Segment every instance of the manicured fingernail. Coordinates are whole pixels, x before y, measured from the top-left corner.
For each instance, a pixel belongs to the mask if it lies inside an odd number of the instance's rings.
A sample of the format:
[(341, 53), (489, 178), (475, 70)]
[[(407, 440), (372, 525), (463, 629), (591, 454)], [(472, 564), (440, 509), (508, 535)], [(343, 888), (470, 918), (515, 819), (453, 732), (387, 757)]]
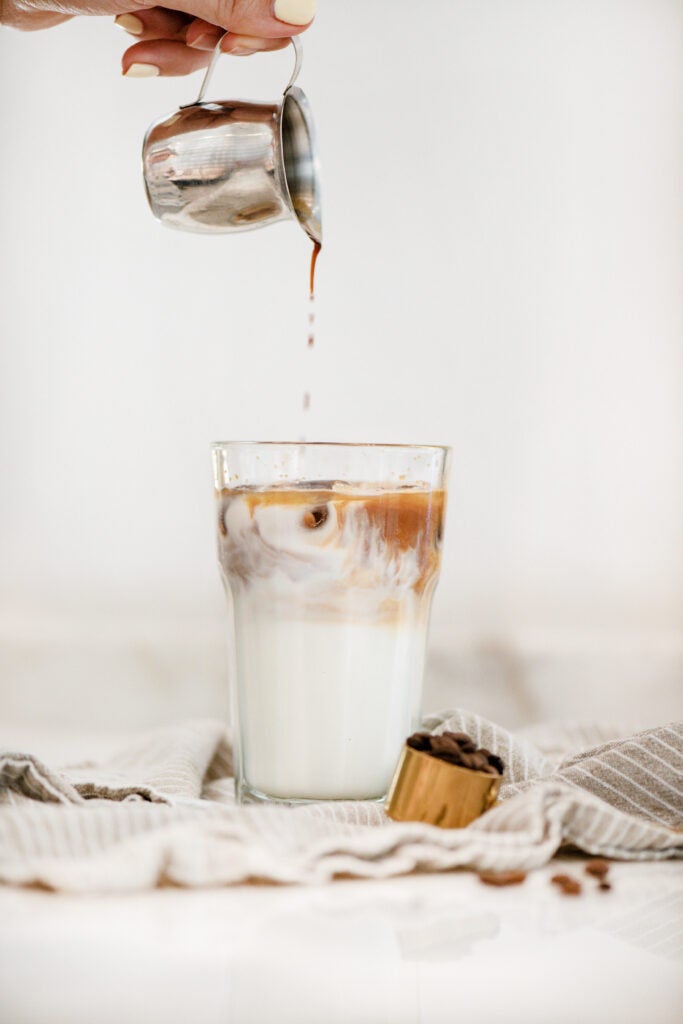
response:
[(154, 77), (160, 75), (160, 69), (156, 65), (145, 63), (132, 63), (127, 70), (123, 73), (125, 77), (140, 78)]
[(144, 30), (143, 22), (137, 17), (131, 14), (123, 14), (115, 17), (115, 23), (131, 34), (136, 35), (141, 35)]
[(313, 18), (316, 12), (316, 0), (275, 0), (274, 7), (274, 11), (275, 17), (279, 20), (289, 24), (300, 25), (308, 24)]
[(225, 52), (235, 56), (250, 55), (264, 49), (269, 45), (267, 40), (251, 36), (235, 34), (231, 35), (226, 39)]
[(220, 36), (206, 33), (199, 36), (191, 42), (187, 41), (187, 45), (193, 48), (204, 50), (213, 50), (216, 46)]

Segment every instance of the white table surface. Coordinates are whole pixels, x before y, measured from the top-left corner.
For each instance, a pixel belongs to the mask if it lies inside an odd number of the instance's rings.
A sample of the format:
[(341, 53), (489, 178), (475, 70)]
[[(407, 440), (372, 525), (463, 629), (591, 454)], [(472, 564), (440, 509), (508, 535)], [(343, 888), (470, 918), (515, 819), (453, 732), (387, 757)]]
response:
[[(465, 1013), (481, 1024), (593, 1024), (679, 1024), (683, 1019), (683, 862), (617, 863), (611, 868), (612, 891), (603, 894), (583, 872), (583, 859), (565, 857), (530, 875), (523, 885), (501, 889), (485, 887), (472, 872), (411, 876), (382, 881), (355, 880), (310, 887), (245, 886), (190, 891), (173, 888), (111, 896), (74, 896), (0, 886), (0, 1024), (295, 1024), (459, 1024)], [(117, 748), (122, 737), (60, 731), (3, 725), (4, 740), (17, 749), (29, 749), (52, 764)], [(561, 869), (585, 881), (581, 897), (563, 897), (549, 881), (550, 876)]]
[[(173, 888), (105, 897), (74, 897), (33, 890), (0, 889), (0, 1021), (4, 1024), (185, 1024), (190, 1021), (205, 1024), (357, 1024), (455, 1024), (466, 1014), (485, 1024), (498, 1021), (552, 1024), (680, 1024), (683, 1006), (682, 937), (683, 865), (674, 862), (614, 865), (612, 892), (602, 894), (591, 881), (581, 897), (563, 897), (548, 881), (558, 862), (530, 875), (523, 885), (498, 890), (483, 885), (472, 872), (406, 877), (381, 882), (347, 881), (316, 887), (245, 886), (216, 890), (186, 891)], [(582, 861), (564, 858), (560, 867), (582, 876)]]

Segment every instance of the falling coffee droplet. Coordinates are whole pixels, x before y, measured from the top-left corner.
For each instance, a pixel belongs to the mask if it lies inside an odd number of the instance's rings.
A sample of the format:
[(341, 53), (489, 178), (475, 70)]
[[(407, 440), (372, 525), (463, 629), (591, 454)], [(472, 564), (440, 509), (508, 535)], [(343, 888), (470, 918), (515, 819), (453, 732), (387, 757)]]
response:
[[(317, 260), (322, 247), (319, 241), (313, 242), (313, 250), (311, 256), (309, 275), (309, 304), (308, 325), (307, 348), (313, 350), (315, 343), (315, 276)], [(303, 411), (309, 411), (311, 403), (310, 392), (305, 392), (303, 398)]]

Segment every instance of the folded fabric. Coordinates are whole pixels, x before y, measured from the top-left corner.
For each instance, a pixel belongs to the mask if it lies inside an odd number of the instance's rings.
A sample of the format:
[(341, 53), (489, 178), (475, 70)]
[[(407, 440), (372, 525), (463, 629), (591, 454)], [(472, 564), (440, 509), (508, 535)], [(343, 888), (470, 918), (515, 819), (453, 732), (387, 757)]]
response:
[[(549, 861), (560, 847), (573, 846), (591, 854), (623, 859), (659, 859), (683, 856), (683, 723), (667, 725), (619, 740), (605, 730), (593, 729), (587, 741), (593, 745), (556, 763), (542, 754), (543, 734), (536, 726), (533, 744), (469, 712), (457, 710), (426, 718), (425, 729), (464, 732), (504, 759), (506, 769), (499, 805), (464, 829), (445, 830), (424, 824), (390, 822), (379, 803), (342, 801), (292, 807), (237, 805), (234, 800), (231, 749), (224, 725), (213, 721), (193, 722), (144, 734), (110, 759), (52, 771), (31, 755), (0, 751), (0, 881), (9, 884), (38, 884), (65, 891), (119, 891), (152, 887), (166, 882), (187, 886), (232, 884), (256, 879), (282, 883), (315, 883), (343, 876), (381, 878), (416, 871), (442, 871), (460, 867), (488, 870), (534, 869)], [(548, 746), (555, 751), (563, 747), (556, 727)]]

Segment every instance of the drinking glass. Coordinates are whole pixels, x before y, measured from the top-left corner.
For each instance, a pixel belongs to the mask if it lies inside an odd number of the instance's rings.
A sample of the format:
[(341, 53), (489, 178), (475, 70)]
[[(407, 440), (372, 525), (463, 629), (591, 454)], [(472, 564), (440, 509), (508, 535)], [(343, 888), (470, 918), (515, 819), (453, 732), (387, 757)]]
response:
[(405, 738), (419, 726), (424, 666), (431, 601), (439, 571), (449, 450), (441, 446), (233, 442), (213, 444), (219, 565), (230, 605), (233, 719), (237, 800), (286, 802), (384, 798)]

